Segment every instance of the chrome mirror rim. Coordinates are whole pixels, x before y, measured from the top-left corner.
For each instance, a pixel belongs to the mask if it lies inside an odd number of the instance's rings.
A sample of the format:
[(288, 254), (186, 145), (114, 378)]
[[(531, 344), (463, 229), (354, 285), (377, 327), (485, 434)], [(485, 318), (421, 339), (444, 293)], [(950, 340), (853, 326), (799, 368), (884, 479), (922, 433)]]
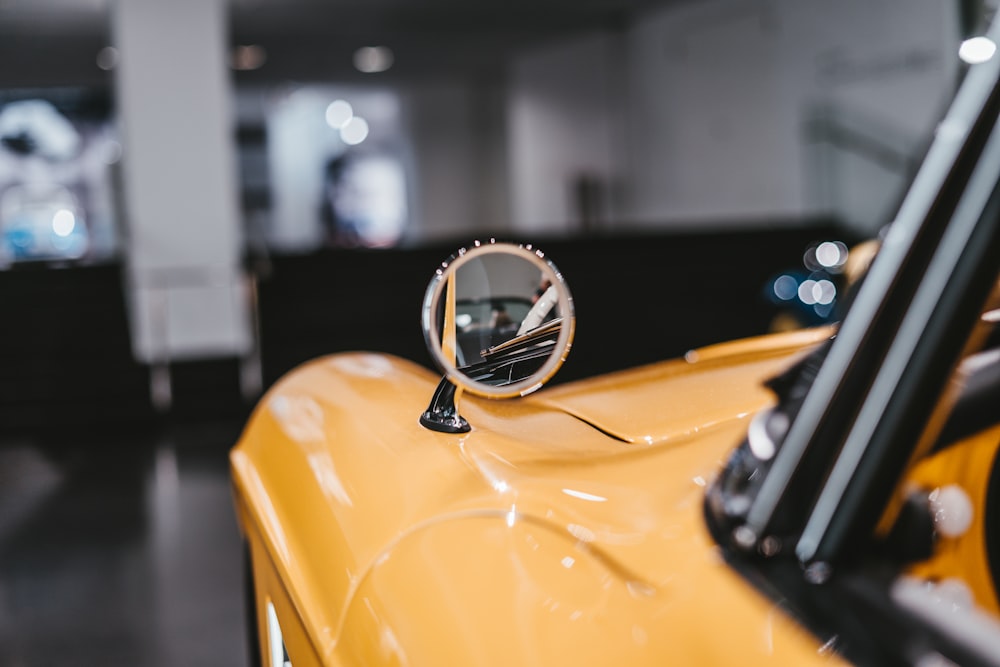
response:
[[(422, 310), (421, 322), (427, 346), (435, 363), (448, 380), (457, 386), (476, 395), (492, 398), (510, 398), (530, 394), (543, 386), (559, 370), (569, 353), (575, 332), (575, 319), (573, 301), (569, 288), (561, 273), (542, 251), (530, 244), (508, 243), (490, 239), (486, 241), (476, 241), (471, 245), (461, 248), (438, 267), (426, 290)], [(529, 377), (507, 385), (495, 386), (470, 380), (444, 352), (436, 316), (447, 284), (448, 277), (469, 261), (494, 253), (516, 255), (532, 263), (551, 283), (556, 289), (556, 305), (563, 320), (551, 354), (542, 366)]]

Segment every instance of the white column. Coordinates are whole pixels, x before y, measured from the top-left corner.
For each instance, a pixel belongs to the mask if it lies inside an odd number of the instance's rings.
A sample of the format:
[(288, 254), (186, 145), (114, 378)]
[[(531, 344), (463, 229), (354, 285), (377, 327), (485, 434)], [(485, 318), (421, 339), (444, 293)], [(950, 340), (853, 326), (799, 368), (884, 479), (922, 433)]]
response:
[(148, 362), (246, 354), (251, 345), (249, 319), (240, 266), (242, 231), (238, 213), (231, 87), (226, 62), (226, 6), (224, 0), (117, 0), (112, 7), (112, 31), (120, 55), (116, 73), (118, 107), (122, 126), (127, 259), (134, 352), (139, 360)]

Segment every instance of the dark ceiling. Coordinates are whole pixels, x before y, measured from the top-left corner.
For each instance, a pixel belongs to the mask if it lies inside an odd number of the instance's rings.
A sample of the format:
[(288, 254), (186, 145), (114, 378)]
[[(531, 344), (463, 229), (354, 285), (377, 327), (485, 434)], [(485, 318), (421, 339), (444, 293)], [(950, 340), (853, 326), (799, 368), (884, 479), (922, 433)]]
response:
[[(392, 81), (442, 77), (491, 77), (499, 75), (511, 53), (583, 32), (620, 29), (628, 24), (637, 13), (679, 0), (510, 0), (498, 2), (476, 0), (230, 0), (230, 40), (232, 44), (260, 44), (267, 50), (267, 62), (257, 71), (237, 73), (238, 82), (301, 81), (348, 81), (363, 78), (351, 65), (354, 49), (368, 45), (388, 45), (395, 52), (395, 66), (378, 77)], [(107, 85), (111, 75), (96, 67), (95, 54), (111, 42), (106, 0), (0, 0), (0, 88), (50, 86)]]

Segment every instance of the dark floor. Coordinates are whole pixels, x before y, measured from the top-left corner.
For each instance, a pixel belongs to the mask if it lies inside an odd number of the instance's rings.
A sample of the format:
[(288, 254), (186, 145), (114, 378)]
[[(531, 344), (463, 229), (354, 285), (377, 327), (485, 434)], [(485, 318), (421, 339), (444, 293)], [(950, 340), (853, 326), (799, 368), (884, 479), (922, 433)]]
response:
[(200, 426), (90, 442), (62, 439), (45, 444), (27, 440), (0, 442), (0, 666), (209, 666), (246, 665), (240, 539), (235, 522), (228, 478), (227, 453), (238, 431), (232, 426)]

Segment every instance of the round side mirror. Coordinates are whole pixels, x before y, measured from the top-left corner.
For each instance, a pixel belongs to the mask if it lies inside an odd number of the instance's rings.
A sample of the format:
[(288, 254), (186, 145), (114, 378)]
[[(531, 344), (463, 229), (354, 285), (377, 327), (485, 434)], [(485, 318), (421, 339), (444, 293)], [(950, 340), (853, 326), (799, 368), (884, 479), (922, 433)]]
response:
[(423, 306), (422, 322), (426, 340), (432, 356), (447, 378), (456, 385), (475, 394), (492, 398), (505, 398), (529, 394), (539, 388), (561, 367), (571, 346), (575, 324), (572, 298), (562, 275), (542, 252), (530, 246), (489, 241), (476, 243), (460, 250), (441, 265), (428, 286)]

